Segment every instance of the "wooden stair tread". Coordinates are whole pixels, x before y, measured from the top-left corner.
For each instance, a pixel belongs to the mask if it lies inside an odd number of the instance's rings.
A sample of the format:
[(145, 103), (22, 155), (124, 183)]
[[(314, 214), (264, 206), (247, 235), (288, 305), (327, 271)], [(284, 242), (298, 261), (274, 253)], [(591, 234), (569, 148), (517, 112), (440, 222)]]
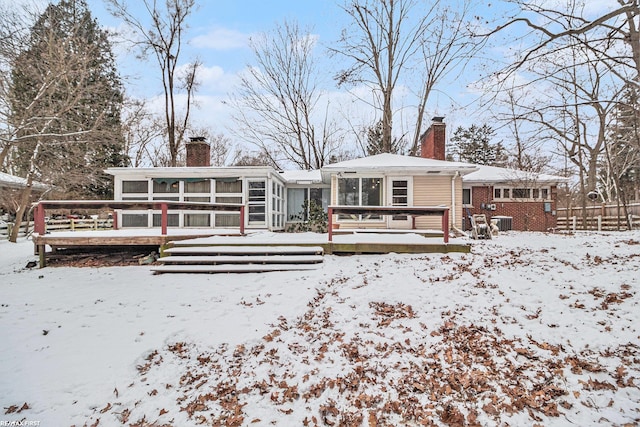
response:
[(181, 246), (166, 249), (162, 252), (172, 254), (245, 254), (249, 255), (256, 254), (323, 254), (324, 251), (322, 247), (316, 246), (304, 247), (306, 246)]
[(323, 262), (323, 255), (308, 255), (304, 254), (302, 255), (210, 255), (173, 255), (161, 258), (156, 261), (165, 264), (172, 264), (177, 263), (194, 264), (198, 263), (207, 264), (225, 264), (229, 263), (236, 264), (263, 263), (267, 264), (288, 263), (319, 263)]
[(151, 271), (158, 273), (248, 273), (263, 272), (286, 271), (297, 271), (312, 270), (318, 268), (316, 264), (234, 264), (212, 265), (187, 265), (181, 264), (179, 265), (163, 265), (151, 268)]

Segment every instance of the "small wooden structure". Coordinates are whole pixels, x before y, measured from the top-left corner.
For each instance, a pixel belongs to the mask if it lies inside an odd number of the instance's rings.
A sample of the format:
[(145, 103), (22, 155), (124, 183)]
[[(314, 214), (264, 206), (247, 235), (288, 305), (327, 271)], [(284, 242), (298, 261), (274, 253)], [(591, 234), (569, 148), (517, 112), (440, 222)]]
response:
[(415, 229), (415, 216), (441, 216), (442, 220), (442, 227), (444, 243), (448, 245), (449, 239), (449, 207), (443, 206), (328, 206), (328, 239), (331, 243), (333, 236), (333, 214), (358, 215), (405, 215), (412, 216), (412, 228)]

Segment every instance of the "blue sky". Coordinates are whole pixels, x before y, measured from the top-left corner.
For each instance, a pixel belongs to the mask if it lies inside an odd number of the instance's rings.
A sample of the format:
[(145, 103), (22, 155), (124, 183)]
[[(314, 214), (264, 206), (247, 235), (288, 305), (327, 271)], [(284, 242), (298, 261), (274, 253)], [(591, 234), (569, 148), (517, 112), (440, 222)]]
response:
[[(230, 110), (224, 103), (234, 88), (238, 73), (254, 61), (247, 43), (251, 35), (272, 30), (285, 20), (295, 20), (303, 27), (308, 27), (318, 38), (317, 53), (322, 62), (328, 98), (334, 100), (332, 105), (339, 105), (350, 111), (346, 114), (359, 114), (363, 124), (377, 119), (374, 112), (359, 104), (351, 105), (343, 90), (336, 88), (331, 78), (338, 69), (336, 61), (329, 59), (325, 48), (335, 43), (344, 27), (348, 25), (348, 16), (338, 5), (340, 0), (198, 0), (199, 7), (189, 18), (189, 30), (185, 35), (186, 47), (181, 60), (185, 64), (197, 57), (204, 63), (199, 76), (201, 85), (197, 95), (198, 108), (193, 112), (194, 125), (229, 134), (228, 129), (234, 125), (230, 119)], [(450, 135), (456, 127), (492, 122), (486, 109), (480, 111), (472, 102), (479, 94), (468, 87), (478, 76), (478, 66), (484, 63), (479, 59), (460, 74), (452, 72), (441, 81), (432, 95), (427, 110), (427, 119), (435, 115), (444, 115)], [(161, 112), (162, 87), (157, 65), (151, 60), (143, 62), (136, 58), (130, 47), (124, 44), (117, 44), (114, 49), (118, 55), (119, 67), (130, 95), (147, 99)], [(101, 25), (116, 31), (123, 31), (122, 24), (107, 12), (103, 0), (86, 0), (90, 9)], [(493, 17), (505, 10), (500, 1), (490, 2), (478, 2), (477, 14)], [(506, 54), (515, 36), (481, 53), (486, 58), (499, 58)], [(588, 8), (595, 8), (599, 12), (615, 3), (615, 0), (587, 0)], [(410, 131), (412, 120), (400, 113), (394, 122), (404, 127), (403, 132)], [(401, 110), (412, 101), (404, 99), (396, 103), (396, 108)], [(35, 2), (46, 5), (44, 0), (14, 0), (20, 2)], [(140, 0), (129, 0), (132, 6), (140, 7)], [(561, 3), (563, 0), (548, 0), (546, 4)], [(445, 0), (448, 5), (457, 0)], [(142, 9), (139, 16), (145, 16)]]

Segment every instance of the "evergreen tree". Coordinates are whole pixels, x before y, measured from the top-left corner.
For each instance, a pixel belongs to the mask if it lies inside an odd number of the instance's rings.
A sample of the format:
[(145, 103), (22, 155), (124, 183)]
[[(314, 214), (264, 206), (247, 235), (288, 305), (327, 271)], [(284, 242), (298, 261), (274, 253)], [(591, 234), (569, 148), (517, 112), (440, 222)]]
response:
[(382, 121), (378, 121), (375, 125), (367, 129), (367, 144), (365, 148), (366, 155), (370, 156), (387, 152), (395, 154), (402, 154), (404, 146), (404, 142), (402, 139), (392, 138), (389, 146), (385, 148), (384, 139), (384, 129)]
[(91, 15), (84, 0), (62, 0), (57, 4), (50, 4), (37, 20), (31, 29), (28, 45), (12, 63), (9, 103), (11, 109), (10, 124), (15, 131), (15, 141), (11, 158), (16, 173), (38, 180), (50, 183), (69, 197), (88, 197), (105, 198), (111, 196), (111, 182), (103, 172), (106, 167), (127, 165), (128, 161), (124, 153), (124, 141), (120, 118), (123, 94), (108, 35)]
[(499, 166), (503, 166), (507, 159), (505, 149), (501, 143), (491, 143), (491, 139), (495, 136), (494, 130), (486, 124), (480, 126), (472, 125), (468, 128), (458, 127), (455, 131), (451, 141), (453, 144), (453, 154), (448, 156), (449, 160), (453, 160), (481, 165)]

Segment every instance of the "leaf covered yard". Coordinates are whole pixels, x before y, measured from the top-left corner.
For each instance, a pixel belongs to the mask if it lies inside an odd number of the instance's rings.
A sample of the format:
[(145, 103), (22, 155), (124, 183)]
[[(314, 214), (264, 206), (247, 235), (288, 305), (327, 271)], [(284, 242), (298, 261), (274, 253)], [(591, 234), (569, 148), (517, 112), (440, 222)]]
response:
[(637, 271), (640, 267), (640, 236), (638, 232), (607, 234), (552, 235), (511, 232), (492, 241), (474, 243), (471, 254), (445, 254), (326, 257), (324, 265), (315, 271), (233, 275), (151, 276), (146, 267), (21, 269), (28, 259), (28, 250), (2, 258), (0, 325), (3, 342), (13, 350), (0, 354), (3, 420), (48, 420), (63, 425), (128, 425), (137, 426), (194, 425), (234, 426), (255, 425), (350, 426), (415, 425), (438, 426), (531, 425), (634, 425), (640, 422), (640, 344)]

